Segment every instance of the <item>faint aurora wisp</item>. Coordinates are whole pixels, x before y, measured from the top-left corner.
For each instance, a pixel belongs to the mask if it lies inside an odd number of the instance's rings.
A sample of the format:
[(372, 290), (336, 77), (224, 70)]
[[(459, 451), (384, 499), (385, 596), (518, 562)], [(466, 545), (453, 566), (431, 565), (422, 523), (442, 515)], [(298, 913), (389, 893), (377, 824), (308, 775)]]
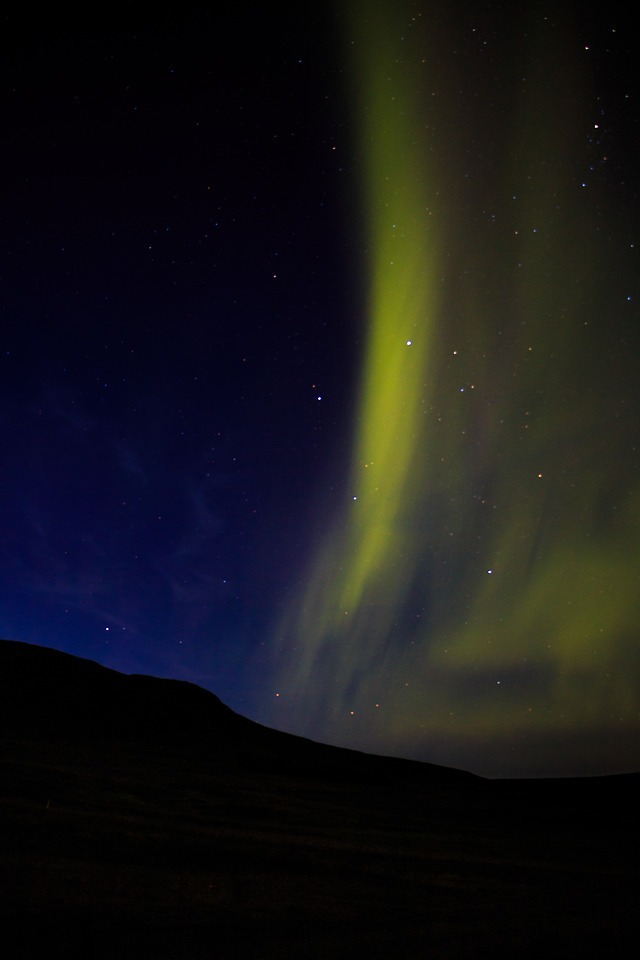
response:
[[(497, 50), (487, 70), (479, 53), (454, 50), (454, 30), (441, 18), (410, 14), (411, 4), (354, 4), (346, 31), (350, 37), (369, 263), (367, 339), (355, 409), (349, 492), (310, 568), (302, 594), (278, 626), (278, 707), (269, 720), (323, 740), (448, 762), (475, 755), (493, 773), (519, 741), (545, 753), (546, 738), (564, 739), (569, 750), (582, 735), (595, 765), (601, 736), (626, 743), (638, 733), (639, 660), (636, 637), (640, 610), (638, 527), (640, 502), (634, 427), (620, 416), (620, 401), (635, 382), (634, 364), (626, 359), (611, 370), (601, 312), (612, 292), (603, 278), (607, 261), (579, 175), (589, 117), (588, 84), (563, 30), (532, 13), (518, 53)], [(627, 310), (625, 297), (618, 295), (617, 311)], [(469, 31), (468, 44), (482, 42)]]

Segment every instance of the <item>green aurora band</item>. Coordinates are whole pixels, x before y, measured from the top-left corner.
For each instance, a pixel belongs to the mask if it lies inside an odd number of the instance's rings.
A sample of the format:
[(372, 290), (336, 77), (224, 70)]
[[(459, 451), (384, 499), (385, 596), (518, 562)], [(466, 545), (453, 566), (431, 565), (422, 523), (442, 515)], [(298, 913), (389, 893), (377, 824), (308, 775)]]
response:
[(409, 12), (410, 4), (356, 4), (345, 32), (349, 36), (369, 274), (366, 342), (357, 399), (347, 501), (312, 561), (300, 596), (279, 625), (278, 709), (269, 720), (292, 728), (302, 709), (309, 722), (299, 732), (332, 742), (466, 766), (480, 773), (608, 772), (629, 767), (628, 756), (637, 749), (640, 677), (637, 632), (640, 597), (638, 521), (640, 506), (634, 409), (623, 412), (636, 392), (633, 350), (610, 332), (620, 320), (629, 325), (629, 263), (618, 261), (613, 282), (604, 186), (595, 181), (583, 187), (585, 144), (593, 126), (592, 93), (568, 27), (533, 15), (496, 41), (490, 64), (483, 56), (481, 35), (466, 29), (466, 49), (446, 18)]

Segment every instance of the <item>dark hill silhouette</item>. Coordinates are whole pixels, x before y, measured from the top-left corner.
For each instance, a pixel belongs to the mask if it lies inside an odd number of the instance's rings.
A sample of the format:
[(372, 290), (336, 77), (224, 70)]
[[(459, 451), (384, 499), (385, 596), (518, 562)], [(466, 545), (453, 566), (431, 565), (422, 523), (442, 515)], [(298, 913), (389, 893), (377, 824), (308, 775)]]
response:
[(0, 883), (5, 951), (14, 960), (135, 960), (272, 960), (381, 958), (467, 960), (489, 957), (554, 958), (625, 955), (639, 931), (637, 859), (639, 779), (636, 775), (568, 781), (489, 781), (461, 771), (330, 747), (263, 727), (234, 713), (214, 695), (192, 684), (120, 673), (45, 647), (0, 641)]
[(108, 743), (144, 744), (148, 747), (205, 756), (246, 768), (359, 780), (392, 778), (396, 781), (435, 779), (446, 782), (478, 780), (472, 774), (444, 767), (391, 757), (382, 757), (322, 744), (268, 728), (235, 713), (212, 693), (192, 683), (137, 674), (127, 675), (57, 650), (14, 641), (0, 640), (0, 727), (9, 738), (82, 742), (95, 746)]

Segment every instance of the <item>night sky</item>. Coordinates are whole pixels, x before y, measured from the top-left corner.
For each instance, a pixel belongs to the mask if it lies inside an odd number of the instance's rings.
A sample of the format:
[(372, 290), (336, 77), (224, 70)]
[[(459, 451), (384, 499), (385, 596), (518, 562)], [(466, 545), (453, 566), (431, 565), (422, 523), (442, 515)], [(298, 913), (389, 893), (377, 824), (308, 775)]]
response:
[(52, 14), (50, 22), (12, 13), (2, 23), (0, 636), (58, 648), (114, 668), (196, 682), (251, 719), (326, 742), (462, 767), (487, 776), (596, 774), (640, 770), (640, 433), (639, 110), (632, 17), (610, 5), (587, 19), (578, 4), (352, 2), (292, 12), (290, 5), (183, 6), (170, 15)]

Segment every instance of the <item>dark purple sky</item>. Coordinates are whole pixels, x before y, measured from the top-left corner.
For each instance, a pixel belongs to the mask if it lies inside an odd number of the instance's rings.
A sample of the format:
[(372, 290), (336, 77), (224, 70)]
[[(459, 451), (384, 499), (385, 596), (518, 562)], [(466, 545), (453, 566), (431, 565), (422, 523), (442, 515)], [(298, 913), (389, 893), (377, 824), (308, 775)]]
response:
[(39, 30), (21, 24), (5, 60), (4, 118), (2, 426), (3, 434), (3, 630), (8, 636), (57, 646), (128, 669), (200, 674), (241, 702), (247, 681), (240, 664), (267, 632), (274, 605), (285, 602), (316, 524), (309, 503), (316, 482), (321, 496), (340, 480), (339, 450), (348, 440), (345, 418), (357, 349), (348, 285), (344, 171), (346, 141), (338, 66), (327, 63), (322, 24), (252, 12), (248, 18), (202, 12), (167, 20), (53, 23)]

